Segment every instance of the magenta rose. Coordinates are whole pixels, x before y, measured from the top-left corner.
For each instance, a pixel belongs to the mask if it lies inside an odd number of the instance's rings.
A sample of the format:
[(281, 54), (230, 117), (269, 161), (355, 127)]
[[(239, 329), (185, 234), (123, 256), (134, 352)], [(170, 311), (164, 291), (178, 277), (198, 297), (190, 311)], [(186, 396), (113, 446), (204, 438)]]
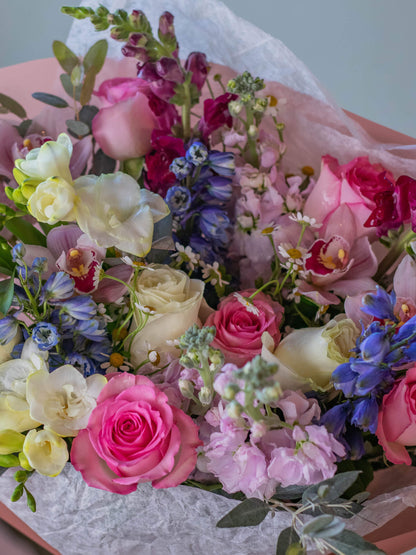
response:
[(149, 105), (147, 95), (149, 91), (149, 85), (145, 81), (135, 78), (115, 78), (104, 82), (96, 93), (102, 100), (103, 107), (94, 118), (92, 124), (93, 136), (104, 153), (116, 160), (124, 160), (145, 155), (151, 148), (151, 134), (156, 125), (156, 118)]
[(170, 170), (170, 165), (175, 158), (184, 156), (186, 151), (183, 140), (182, 139), (170, 136), (159, 130), (155, 130), (152, 135), (151, 141), (153, 149), (145, 158), (147, 171), (146, 176), (146, 187), (153, 192), (165, 197), (167, 191), (176, 181), (176, 177)]
[(339, 165), (338, 160), (328, 155), (322, 157), (321, 173), (305, 204), (304, 213), (309, 216), (314, 218), (325, 227), (327, 221), (333, 212), (342, 204), (348, 205), (354, 213), (362, 227), (358, 231), (360, 235), (367, 235), (371, 230), (363, 226), (376, 206), (375, 198), (380, 194), (394, 189), (394, 176), (380, 164), (371, 164), (367, 157), (358, 157), (346, 164)]
[(175, 487), (185, 480), (195, 467), (197, 456), (196, 449), (201, 443), (198, 438), (198, 428), (191, 418), (177, 408), (169, 404), (167, 396), (147, 378), (126, 373), (120, 373), (112, 376), (99, 395), (96, 408), (92, 411), (87, 427), (79, 432), (72, 445), (71, 454), (71, 461), (76, 470), (80, 471), (86, 483), (90, 486), (116, 493), (127, 494), (135, 491), (139, 483), (151, 482), (153, 487), (162, 488)]
[(405, 447), (406, 446), (416, 446), (416, 365), (408, 370), (406, 376), (395, 384), (393, 388), (388, 394), (384, 396), (378, 419), (378, 426), (376, 432), (379, 442), (383, 448), (387, 459), (395, 464), (402, 464), (411, 465), (411, 459)]
[(257, 355), (261, 355), (262, 345), (261, 335), (267, 331), (271, 336), (277, 347), (281, 336), (279, 329), (283, 314), (283, 307), (278, 303), (273, 301), (265, 294), (259, 293), (254, 297), (252, 303), (244, 300), (252, 294), (255, 290), (248, 290), (237, 293), (233, 293), (221, 301), (216, 312), (212, 313), (208, 318), (204, 325), (216, 327), (216, 335), (212, 345), (223, 352), (226, 362), (235, 364), (240, 367)]

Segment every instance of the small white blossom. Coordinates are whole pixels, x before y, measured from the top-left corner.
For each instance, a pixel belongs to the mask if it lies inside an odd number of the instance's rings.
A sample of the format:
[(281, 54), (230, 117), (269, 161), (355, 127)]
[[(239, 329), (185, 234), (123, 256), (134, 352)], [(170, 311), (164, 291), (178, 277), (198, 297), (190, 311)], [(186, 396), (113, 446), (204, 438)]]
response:
[(113, 322), (113, 319), (107, 314), (106, 313), (106, 308), (104, 304), (103, 303), (99, 303), (98, 306), (98, 310), (97, 310), (100, 315), (105, 321), (107, 323)]
[(210, 264), (204, 264), (202, 274), (203, 279), (210, 279), (210, 283), (214, 286), (218, 283), (221, 287), (224, 285), (229, 284), (229, 282), (222, 279), (222, 275), (219, 268), (219, 264), (216, 260), (212, 265)]
[(156, 309), (155, 311), (152, 307), (146, 306), (145, 306), (137, 302), (135, 303), (135, 307), (143, 313), (146, 314), (152, 315), (156, 314)]
[(323, 225), (317, 223), (315, 218), (304, 215), (300, 212), (295, 213), (297, 214), (290, 214), (288, 218), (300, 224), (304, 224), (317, 229), (321, 227)]
[(259, 315), (260, 311), (259, 310), (248, 298), (244, 297), (238, 293), (234, 293), (233, 296), (245, 307), (247, 311), (256, 315)]
[(176, 258), (182, 262), (188, 264), (190, 270), (194, 270), (196, 266), (198, 266), (200, 262), (200, 255), (194, 252), (189, 245), (185, 247), (177, 242), (176, 241), (175, 246), (177, 252), (171, 255), (172, 258)]

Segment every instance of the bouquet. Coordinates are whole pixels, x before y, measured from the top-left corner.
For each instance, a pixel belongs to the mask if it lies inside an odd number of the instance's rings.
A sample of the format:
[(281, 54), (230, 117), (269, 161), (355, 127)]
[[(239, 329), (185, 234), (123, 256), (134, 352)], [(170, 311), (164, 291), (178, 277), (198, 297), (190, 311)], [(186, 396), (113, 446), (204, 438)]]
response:
[(89, 487), (125, 496), (145, 487), (165, 489), (184, 485), (241, 502), (217, 518), (219, 528), (259, 526), (269, 514), (286, 523), (277, 538), (277, 553), (378, 553), (382, 552), (349, 528), (349, 519), (360, 519), (374, 471), (390, 465), (414, 465), (416, 440), (416, 215), (416, 179), (399, 171), (407, 162), (388, 154), (382, 164), (372, 150), (346, 161), (334, 129), (334, 150), (320, 152), (320, 166), (302, 143), (313, 142), (313, 136), (296, 135), (296, 95), (253, 74), (211, 64), (203, 52), (194, 51), (182, 59), (171, 12), (161, 14), (156, 34), (144, 12), (83, 7), (63, 8), (63, 12), (109, 33), (138, 75), (100, 79), (109, 45), (101, 38), (80, 57), (61, 41), (54, 41), (53, 50), (61, 69), (62, 96), (36, 90), (32, 97), (48, 106), (42, 115), (29, 120), (24, 107), (8, 95), (0, 94), (1, 111), (10, 117), (0, 120), (2, 190), (0, 252), (0, 466), (14, 469), (13, 503), (24, 497), (31, 511), (37, 510), (30, 482), (40, 473), (46, 488), (71, 465)]

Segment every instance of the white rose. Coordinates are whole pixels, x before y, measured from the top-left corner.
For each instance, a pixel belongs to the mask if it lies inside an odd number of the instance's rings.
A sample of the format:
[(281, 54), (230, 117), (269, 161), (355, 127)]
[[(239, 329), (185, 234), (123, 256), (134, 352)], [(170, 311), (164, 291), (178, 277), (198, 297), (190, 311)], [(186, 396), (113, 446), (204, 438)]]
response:
[(39, 222), (47, 223), (52, 225), (60, 221), (74, 221), (75, 217), (74, 208), (75, 199), (76, 197), (74, 187), (65, 180), (59, 177), (52, 177), (39, 184), (34, 192), (30, 197), (27, 205), (30, 212)]
[(191, 326), (198, 321), (198, 315), (202, 300), (205, 284), (200, 280), (191, 278), (184, 272), (165, 265), (159, 265), (155, 264), (142, 271), (136, 282), (136, 291), (140, 305), (135, 311), (133, 325), (136, 328), (147, 314), (142, 313), (150, 310), (147, 322), (142, 330), (134, 337), (131, 347), (131, 356), (133, 365), (137, 365), (147, 358), (149, 350), (154, 350), (160, 353), (180, 354), (173, 343)]
[(27, 459), (31, 467), (41, 474), (51, 477), (57, 476), (63, 469), (69, 458), (69, 454), (65, 440), (51, 430), (47, 429), (41, 430), (31, 430), (26, 436), (23, 446), (23, 452)]
[(145, 256), (150, 250), (152, 243), (154, 224), (169, 214), (169, 210), (162, 197), (145, 189), (141, 189), (135, 180), (130, 176), (121, 172), (113, 174), (95, 176), (89, 175), (78, 178), (74, 183), (77, 195), (76, 212), (77, 223), (81, 229), (97, 242), (98, 246), (107, 247), (114, 246), (123, 251), (139, 256)]
[(307, 391), (314, 389), (328, 389), (330, 385), (330, 377), (339, 364), (347, 362), (351, 355), (350, 351), (354, 348), (356, 339), (358, 335), (358, 331), (353, 321), (342, 316), (328, 322), (325, 326), (318, 328), (307, 328), (294, 330), (281, 341), (275, 350), (273, 340), (266, 331), (262, 337), (263, 346), (261, 356), (269, 362), (278, 364), (278, 370), (276, 377), (283, 390), (288, 389)]
[(103, 375), (95, 374), (85, 379), (77, 369), (71, 365), (65, 365), (51, 372), (40, 371), (30, 375), (27, 380), (27, 390), (26, 394), (31, 416), (61, 436), (76, 436), (79, 430), (87, 426), (89, 417), (96, 404), (96, 399), (107, 381)]

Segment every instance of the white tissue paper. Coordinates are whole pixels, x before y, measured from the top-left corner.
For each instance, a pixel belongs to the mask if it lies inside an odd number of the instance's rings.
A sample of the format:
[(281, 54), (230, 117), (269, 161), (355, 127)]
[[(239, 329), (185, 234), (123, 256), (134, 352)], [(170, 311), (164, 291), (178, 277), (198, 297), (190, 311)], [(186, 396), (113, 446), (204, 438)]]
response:
[[(273, 518), (269, 515), (259, 527), (220, 529), (215, 527), (217, 521), (239, 503), (195, 488), (183, 486), (166, 490), (155, 490), (148, 484), (140, 485), (134, 494), (123, 496), (88, 487), (77, 472), (68, 464), (59, 476), (53, 479), (34, 474), (27, 484), (37, 501), (37, 513), (30, 513), (23, 500), (13, 504), (8, 500), (16, 484), (12, 469), (2, 475), (0, 481), (0, 499), (44, 539), (64, 555), (150, 555), (181, 554), (251, 555), (275, 553), (278, 532), (290, 525), (290, 516), (280, 513)], [(405, 173), (416, 176), (416, 146), (376, 142), (357, 122), (347, 116), (332, 100), (308, 69), (278, 40), (235, 15), (221, 2), (214, 0), (88, 0), (80, 5), (95, 7), (103, 3), (110, 11), (140, 9), (147, 14), (155, 30), (160, 14), (166, 10), (173, 13), (182, 59), (191, 51), (205, 51), (210, 62), (224, 65), (238, 72), (246, 70), (269, 81), (266, 91), (286, 100), (280, 113), (281, 119), (286, 125), (285, 141), (288, 147), (283, 162), (288, 169), (309, 165), (319, 171), (321, 155), (330, 154), (344, 163), (359, 155), (368, 155), (371, 162), (381, 162), (397, 175)], [(347, 527), (363, 535), (384, 524), (409, 506), (416, 506), (416, 487), (406, 480), (400, 489), (380, 495), (367, 503), (363, 511), (348, 522)], [(74, 22), (67, 45), (78, 54), (84, 54), (89, 46), (102, 37), (108, 38), (108, 32), (95, 33), (89, 20)], [(109, 56), (121, 59), (121, 44), (110, 40)]]

